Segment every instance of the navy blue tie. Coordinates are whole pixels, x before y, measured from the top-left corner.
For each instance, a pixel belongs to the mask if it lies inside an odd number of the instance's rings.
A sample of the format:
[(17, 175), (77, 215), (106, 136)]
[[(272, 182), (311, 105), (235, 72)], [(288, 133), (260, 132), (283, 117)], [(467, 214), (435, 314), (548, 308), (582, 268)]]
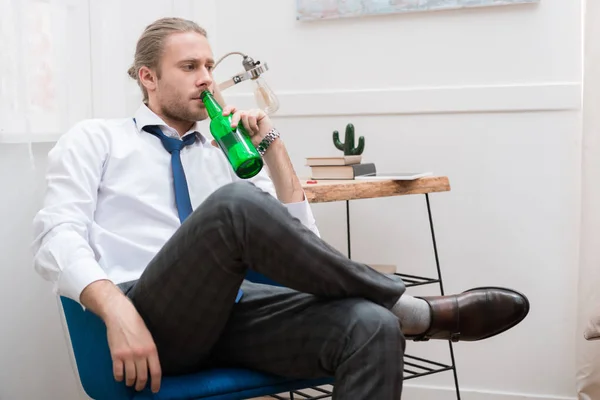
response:
[[(180, 157), (180, 151), (186, 146), (194, 143), (196, 139), (196, 134), (190, 134), (181, 140), (166, 136), (158, 126), (152, 125), (148, 125), (142, 129), (158, 137), (161, 141), (164, 147), (171, 155), (171, 163), (172, 167), (176, 202), (178, 212), (181, 223), (192, 213), (192, 209), (187, 182)], [(238, 303), (244, 293), (239, 289), (235, 302)]]
[(193, 144), (196, 139), (196, 134), (191, 134), (183, 138), (182, 140), (166, 136), (158, 126), (150, 125), (142, 128), (160, 139), (164, 147), (171, 155), (171, 161), (174, 185), (176, 204), (181, 224), (193, 211), (190, 199), (188, 187), (185, 174), (180, 157), (180, 152), (185, 146)]

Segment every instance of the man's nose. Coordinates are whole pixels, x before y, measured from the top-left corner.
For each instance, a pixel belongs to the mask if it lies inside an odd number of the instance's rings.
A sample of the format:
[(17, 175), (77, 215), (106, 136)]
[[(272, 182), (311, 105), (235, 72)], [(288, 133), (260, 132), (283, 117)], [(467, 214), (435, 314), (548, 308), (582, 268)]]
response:
[(196, 86), (200, 87), (204, 86), (205, 87), (209, 87), (213, 82), (212, 76), (211, 75), (209, 71), (205, 68), (201, 68), (197, 78), (196, 85)]

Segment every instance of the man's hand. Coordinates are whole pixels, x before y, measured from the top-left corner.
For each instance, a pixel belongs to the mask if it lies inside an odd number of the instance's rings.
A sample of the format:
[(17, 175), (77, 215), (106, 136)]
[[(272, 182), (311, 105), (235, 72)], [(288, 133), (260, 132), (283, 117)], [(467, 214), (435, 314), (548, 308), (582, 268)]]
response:
[(233, 114), (232, 116), (231, 127), (235, 129), (241, 121), (251, 138), (252, 142), (256, 147), (273, 127), (273, 125), (267, 114), (261, 109), (256, 109), (244, 111), (237, 110), (234, 106), (227, 105), (223, 110), (223, 115), (226, 116)]
[[(277, 197), (283, 203), (290, 203), (301, 202), (305, 200), (304, 193), (282, 140), (279, 139), (273, 142), (265, 152), (264, 159), (269, 168), (270, 174), (272, 180), (276, 191)], [(231, 124), (232, 128), (236, 128), (241, 121), (251, 137), (251, 140), (254, 146), (258, 146), (264, 138), (273, 127), (272, 122), (263, 110), (258, 109), (246, 111), (239, 111), (233, 106), (228, 105), (223, 110), (223, 115), (226, 116), (233, 114)]]
[(131, 386), (135, 385), (135, 389), (139, 391), (145, 387), (150, 374), (152, 391), (156, 393), (160, 389), (161, 370), (157, 350), (152, 337), (144, 322), (135, 308), (129, 300), (124, 298), (118, 306), (119, 312), (113, 315), (106, 321), (108, 341), (113, 361), (113, 372), (116, 380), (120, 382), (125, 378), (126, 385)]
[(125, 380), (127, 386), (135, 386), (136, 390), (141, 391), (146, 385), (150, 375), (151, 381), (151, 388), (154, 393), (159, 392), (162, 373), (156, 347), (153, 339), (143, 320), (131, 302), (115, 285), (108, 281), (98, 281), (91, 284), (82, 292), (81, 300), (84, 305), (103, 319), (107, 328), (107, 337), (113, 363), (113, 373), (116, 380), (120, 382)]

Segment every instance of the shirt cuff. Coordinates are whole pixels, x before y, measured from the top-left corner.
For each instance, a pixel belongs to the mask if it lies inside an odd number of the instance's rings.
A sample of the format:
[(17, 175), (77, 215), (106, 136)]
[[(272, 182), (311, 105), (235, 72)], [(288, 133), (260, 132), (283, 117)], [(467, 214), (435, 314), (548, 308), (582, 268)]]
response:
[(57, 290), (59, 295), (63, 295), (80, 303), (80, 296), (83, 290), (90, 284), (99, 280), (109, 280), (108, 276), (104, 270), (99, 266), (95, 260), (83, 260), (63, 270), (58, 281)]
[(303, 225), (311, 229), (315, 224), (315, 220), (310, 206), (305, 196), (304, 200), (300, 202), (290, 203), (284, 204), (287, 209), (292, 216), (300, 220)]

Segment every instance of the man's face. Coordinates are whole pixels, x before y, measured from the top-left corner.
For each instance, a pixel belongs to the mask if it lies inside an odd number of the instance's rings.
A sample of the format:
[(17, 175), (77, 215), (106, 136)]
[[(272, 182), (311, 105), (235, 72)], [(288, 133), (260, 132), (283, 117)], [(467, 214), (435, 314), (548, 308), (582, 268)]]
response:
[(215, 64), (212, 52), (206, 37), (195, 32), (173, 33), (166, 39), (162, 56), (159, 63), (160, 75), (156, 82), (155, 91), (149, 96), (154, 96), (154, 103), (165, 117), (178, 121), (193, 122), (206, 119), (208, 115), (203, 103), (200, 99), (201, 92), (207, 89), (213, 92), (213, 85), (212, 70)]

